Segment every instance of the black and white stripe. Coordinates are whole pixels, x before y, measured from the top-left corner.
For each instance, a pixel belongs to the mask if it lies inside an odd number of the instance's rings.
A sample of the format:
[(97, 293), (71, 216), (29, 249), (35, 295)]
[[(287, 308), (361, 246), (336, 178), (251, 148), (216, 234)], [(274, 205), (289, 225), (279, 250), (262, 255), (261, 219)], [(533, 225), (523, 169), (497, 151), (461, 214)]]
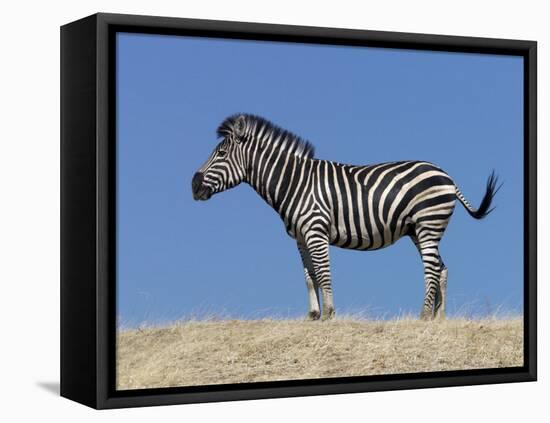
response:
[(389, 246), (405, 235), (411, 238), (419, 251), (424, 265), (425, 293), (421, 318), (444, 317), (447, 270), (440, 256), (438, 246), (458, 199), (473, 218), (481, 219), (491, 212), (490, 206), (496, 191), (496, 178), (493, 173), (487, 182), (486, 191), (480, 206), (477, 210), (470, 205), (448, 175), (438, 167), (428, 162), (418, 161), (404, 161), (362, 166), (349, 165), (314, 158), (314, 148), (310, 143), (258, 116), (245, 114), (228, 117), (218, 128), (218, 136), (222, 139), (207, 161), (194, 176), (192, 183), (193, 195), (196, 200), (208, 200), (213, 194), (229, 189), (244, 181), (254, 188), (259, 195), (279, 213), (285, 225), (287, 233), (296, 240), (303, 263), (309, 297), (309, 317), (316, 320), (321, 316), (319, 289), (323, 300), (323, 318), (331, 318), (334, 313), (329, 257), (329, 245), (358, 250), (375, 250)]

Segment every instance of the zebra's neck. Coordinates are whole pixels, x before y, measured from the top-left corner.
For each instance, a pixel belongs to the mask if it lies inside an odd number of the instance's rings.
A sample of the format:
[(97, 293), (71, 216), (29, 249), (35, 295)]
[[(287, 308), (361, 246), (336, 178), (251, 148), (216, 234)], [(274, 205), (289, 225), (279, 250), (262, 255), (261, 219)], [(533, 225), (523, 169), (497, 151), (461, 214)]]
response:
[(288, 150), (283, 148), (276, 148), (268, 145), (263, 148), (259, 146), (250, 149), (248, 160), (248, 168), (245, 180), (259, 195), (283, 217), (285, 217), (285, 209), (293, 202), (292, 195), (292, 187), (296, 188), (310, 173), (314, 159), (295, 155), (292, 150)]

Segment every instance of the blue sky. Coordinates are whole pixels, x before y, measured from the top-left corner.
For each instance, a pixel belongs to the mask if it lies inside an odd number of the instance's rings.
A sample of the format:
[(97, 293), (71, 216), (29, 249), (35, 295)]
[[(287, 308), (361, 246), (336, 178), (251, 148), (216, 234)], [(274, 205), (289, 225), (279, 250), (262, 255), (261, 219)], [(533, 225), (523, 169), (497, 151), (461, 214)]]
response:
[[(225, 117), (238, 111), (258, 114), (314, 143), (317, 158), (355, 164), (414, 159), (432, 161), (447, 171), (473, 205), (479, 204), (489, 172), (494, 168), (505, 183), (496, 198), (497, 209), (485, 220), (475, 221), (458, 204), (441, 244), (440, 253), (449, 269), (448, 312), (456, 314), (518, 313), (522, 311), (523, 265), (523, 63), (520, 57), (353, 47), (348, 47), (119, 33), (117, 43), (117, 314), (123, 326), (213, 315), (246, 318), (303, 316), (307, 311), (307, 296), (300, 259), (294, 241), (287, 236), (279, 216), (245, 183), (206, 202), (192, 201), (191, 178), (216, 145), (215, 129)], [(330, 247), (336, 313), (359, 313), (387, 318), (405, 313), (419, 313), (424, 291), (421, 260), (411, 241), (405, 237), (393, 246), (376, 252), (359, 252)]]

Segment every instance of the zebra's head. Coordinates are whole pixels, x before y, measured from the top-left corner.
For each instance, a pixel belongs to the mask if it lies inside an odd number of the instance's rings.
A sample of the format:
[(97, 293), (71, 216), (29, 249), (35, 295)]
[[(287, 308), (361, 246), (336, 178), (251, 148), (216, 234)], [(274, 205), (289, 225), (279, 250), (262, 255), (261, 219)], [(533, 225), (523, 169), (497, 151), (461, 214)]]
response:
[(246, 173), (245, 160), (243, 144), (247, 128), (247, 123), (245, 115), (235, 115), (225, 120), (220, 126), (217, 131), (218, 135), (222, 139), (219, 144), (215, 147), (205, 164), (194, 174), (192, 181), (192, 185), (193, 199), (206, 201), (214, 194), (233, 188), (244, 180)]

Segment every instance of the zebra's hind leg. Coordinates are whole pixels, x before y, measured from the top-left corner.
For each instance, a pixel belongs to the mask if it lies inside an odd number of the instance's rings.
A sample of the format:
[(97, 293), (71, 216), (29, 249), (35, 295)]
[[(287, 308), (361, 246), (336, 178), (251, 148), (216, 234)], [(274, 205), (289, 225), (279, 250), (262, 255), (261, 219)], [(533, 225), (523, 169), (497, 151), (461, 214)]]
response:
[(440, 273), (439, 284), (439, 289), (437, 292), (434, 310), (435, 318), (439, 320), (445, 320), (446, 300), (446, 290), (448, 275), (448, 268), (443, 265), (443, 267)]
[(315, 273), (310, 253), (306, 246), (298, 243), (298, 247), (303, 264), (306, 283), (307, 291), (308, 289), (309, 307), (309, 311), (307, 317), (308, 320), (318, 320), (321, 316), (319, 301), (319, 287), (315, 278)]
[(439, 238), (434, 238), (429, 235), (429, 231), (423, 233), (421, 229), (417, 228), (416, 235), (412, 238), (420, 253), (424, 268), (425, 291), (424, 296), (424, 300), (420, 316), (420, 320), (434, 320), (435, 312), (436, 297), (441, 294), (441, 300), (444, 301), (444, 292), (441, 291), (440, 280), (443, 268), (443, 264), (438, 249)]

